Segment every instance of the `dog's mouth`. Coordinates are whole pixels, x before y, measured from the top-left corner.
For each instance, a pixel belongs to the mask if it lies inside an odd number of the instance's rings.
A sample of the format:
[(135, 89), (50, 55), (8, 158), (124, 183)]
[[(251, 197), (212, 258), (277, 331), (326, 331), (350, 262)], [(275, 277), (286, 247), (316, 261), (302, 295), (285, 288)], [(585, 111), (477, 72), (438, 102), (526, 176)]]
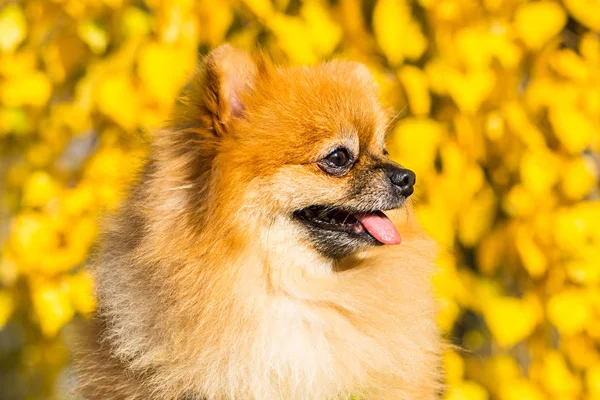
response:
[(353, 212), (342, 209), (315, 205), (297, 211), (293, 214), (301, 221), (313, 230), (316, 229), (328, 233), (328, 236), (335, 235), (343, 235), (355, 240), (360, 240), (374, 244), (383, 244), (392, 245), (401, 243), (401, 236), (392, 222), (381, 209), (367, 212)]

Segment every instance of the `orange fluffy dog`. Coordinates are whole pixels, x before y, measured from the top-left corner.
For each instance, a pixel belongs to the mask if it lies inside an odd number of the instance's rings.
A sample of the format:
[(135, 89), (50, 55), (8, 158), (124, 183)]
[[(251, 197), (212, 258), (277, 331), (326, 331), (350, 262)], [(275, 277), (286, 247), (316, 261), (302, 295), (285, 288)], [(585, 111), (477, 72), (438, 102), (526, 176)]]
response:
[(308, 67), (275, 68), (263, 55), (254, 57), (225, 45), (210, 53), (175, 112), (171, 123), (156, 135), (145, 171), (128, 201), (108, 225), (95, 268), (99, 306), (79, 361), (79, 394), (88, 400), (315, 399), (433, 399), (440, 387), (439, 355), (441, 344), (434, 321), (434, 301), (429, 281), (435, 248), (415, 222), (406, 199), (412, 194), (415, 175), (388, 159), (384, 139), (388, 117), (377, 98), (375, 85), (367, 69), (360, 64), (339, 61)]

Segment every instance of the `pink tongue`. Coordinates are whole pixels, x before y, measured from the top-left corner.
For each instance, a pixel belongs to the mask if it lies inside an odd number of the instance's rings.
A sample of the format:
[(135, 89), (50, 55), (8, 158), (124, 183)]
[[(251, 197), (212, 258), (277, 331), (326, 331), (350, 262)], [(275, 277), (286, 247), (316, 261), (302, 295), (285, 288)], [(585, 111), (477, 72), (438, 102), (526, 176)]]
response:
[(363, 214), (356, 214), (354, 215), (369, 233), (379, 241), (384, 244), (392, 245), (401, 243), (401, 236), (389, 218), (382, 212), (378, 211), (373, 213)]

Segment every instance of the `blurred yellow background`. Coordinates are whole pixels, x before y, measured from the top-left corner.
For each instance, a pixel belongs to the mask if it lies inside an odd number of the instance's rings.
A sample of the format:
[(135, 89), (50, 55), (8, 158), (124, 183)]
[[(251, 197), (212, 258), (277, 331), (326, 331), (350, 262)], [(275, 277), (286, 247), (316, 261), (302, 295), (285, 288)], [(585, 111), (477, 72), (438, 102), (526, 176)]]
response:
[(278, 62), (311, 64), (337, 56), (365, 62), (381, 85), (383, 100), (398, 111), (400, 120), (388, 143), (393, 157), (418, 173), (418, 218), (443, 247), (435, 283), (440, 297), (439, 325), (457, 348), (444, 355), (448, 390), (444, 398), (477, 400), (600, 399), (600, 206), (598, 181), (600, 160), (600, 2), (593, 0), (534, 1), (518, 0), (224, 0), (138, 0), (54, 0), (0, 1), (0, 399), (66, 399), (60, 388), (69, 384), (68, 355), (64, 343), (67, 323), (94, 310), (93, 283), (83, 268), (97, 234), (99, 217), (117, 208), (124, 189), (134, 178), (152, 131), (167, 118), (174, 100), (201, 56), (225, 40), (248, 50), (261, 46)]

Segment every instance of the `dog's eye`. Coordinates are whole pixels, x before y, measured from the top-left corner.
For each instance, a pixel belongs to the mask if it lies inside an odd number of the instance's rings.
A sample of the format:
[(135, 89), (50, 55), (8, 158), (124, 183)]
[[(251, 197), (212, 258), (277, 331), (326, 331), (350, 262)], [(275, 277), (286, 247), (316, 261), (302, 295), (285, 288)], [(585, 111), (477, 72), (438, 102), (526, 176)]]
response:
[(382, 152), (385, 156), (389, 156), (389, 154), (388, 150), (384, 148), (382, 151)]
[(348, 152), (345, 148), (338, 148), (332, 152), (324, 159), (330, 166), (337, 167), (344, 167), (349, 163), (350, 159)]

